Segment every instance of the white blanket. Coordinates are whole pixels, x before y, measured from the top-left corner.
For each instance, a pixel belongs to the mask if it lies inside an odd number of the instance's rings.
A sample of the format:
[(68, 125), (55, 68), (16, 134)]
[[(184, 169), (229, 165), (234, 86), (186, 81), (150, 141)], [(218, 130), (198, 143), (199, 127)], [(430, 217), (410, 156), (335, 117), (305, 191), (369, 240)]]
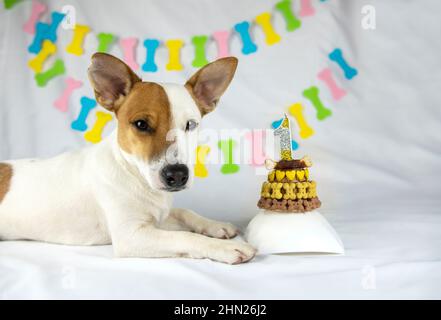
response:
[[(299, 138), (297, 129), (293, 130), (300, 147), (295, 156), (310, 155), (314, 163), (310, 174), (318, 184), (318, 193), (323, 203), (320, 211), (336, 229), (345, 244), (346, 256), (260, 256), (245, 265), (230, 266), (204, 260), (172, 259), (112, 259), (111, 247), (69, 247), (30, 242), (0, 242), (0, 298), (255, 298), (281, 299), (314, 298), (441, 298), (441, 175), (441, 72), (441, 22), (439, 18), (441, 4), (438, 0), (410, 1), (357, 1), (311, 1), (316, 11), (314, 15), (302, 18), (302, 28), (287, 33), (282, 16), (274, 11), (274, 25), (283, 40), (273, 46), (266, 45), (259, 27), (252, 28), (258, 51), (248, 56), (241, 54), (239, 37), (232, 38), (231, 52), (241, 60), (237, 76), (214, 114), (207, 116), (204, 128), (268, 128), (292, 103), (301, 102), (305, 107), (305, 116), (316, 134), (307, 140)], [(45, 157), (88, 144), (81, 134), (70, 129), (70, 123), (78, 116), (80, 96), (94, 96), (85, 76), (89, 58), (96, 48), (94, 37), (87, 38), (84, 56), (76, 57), (63, 50), (71, 40), (71, 31), (60, 29), (57, 56), (65, 61), (68, 75), (84, 81), (84, 86), (74, 94), (67, 114), (61, 113), (51, 105), (64, 89), (63, 78), (55, 79), (44, 88), (37, 87), (26, 61), (34, 57), (25, 50), (33, 39), (21, 29), (30, 14), (31, 4), (26, 1), (9, 10), (0, 9), (0, 160), (30, 157)], [(194, 51), (189, 43), (192, 36), (232, 27), (236, 23), (270, 10), (277, 1), (231, 0), (216, 1), (130, 0), (129, 4), (118, 0), (96, 1), (62, 0), (46, 2), (51, 10), (59, 10), (63, 4), (72, 4), (76, 9), (78, 23), (89, 25), (94, 33), (109, 32), (128, 37), (165, 39), (183, 38), (187, 43), (182, 55), (184, 72), (169, 72), (164, 69), (167, 59), (165, 48), (157, 52), (158, 73), (137, 72), (146, 80), (183, 82), (196, 70), (190, 66)], [(209, 178), (197, 180), (192, 190), (177, 194), (176, 206), (187, 207), (212, 218), (231, 221), (243, 226), (256, 214), (260, 185), (267, 177), (256, 174), (251, 166), (242, 164), (239, 173), (227, 176), (220, 173), (220, 164), (209, 165)], [(334, 113), (322, 122), (316, 119), (315, 110), (302, 95), (302, 91), (312, 85), (319, 86), (324, 104)], [(325, 67), (331, 67), (338, 84), (349, 93), (339, 101), (334, 101), (326, 87), (315, 75)], [(341, 48), (349, 63), (360, 72), (350, 82), (327, 56), (336, 47)], [(376, 30), (362, 29), (362, 6), (372, 4), (376, 10)], [(144, 63), (145, 52), (140, 44), (138, 52), (138, 64)], [(215, 58), (216, 46), (210, 44), (209, 59)], [(121, 56), (119, 46), (113, 46), (111, 53)]]

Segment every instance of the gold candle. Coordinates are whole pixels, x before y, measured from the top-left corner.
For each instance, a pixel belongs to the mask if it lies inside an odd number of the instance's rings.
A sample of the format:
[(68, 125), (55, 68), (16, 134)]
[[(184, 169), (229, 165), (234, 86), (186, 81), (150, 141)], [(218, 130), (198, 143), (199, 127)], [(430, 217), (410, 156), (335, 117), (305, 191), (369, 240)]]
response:
[(279, 136), (280, 150), (280, 154), (281, 160), (293, 160), (292, 153), (291, 136), (290, 123), (288, 118), (286, 114), (285, 114), (282, 122), (279, 127), (274, 130), (274, 134), (275, 136)]

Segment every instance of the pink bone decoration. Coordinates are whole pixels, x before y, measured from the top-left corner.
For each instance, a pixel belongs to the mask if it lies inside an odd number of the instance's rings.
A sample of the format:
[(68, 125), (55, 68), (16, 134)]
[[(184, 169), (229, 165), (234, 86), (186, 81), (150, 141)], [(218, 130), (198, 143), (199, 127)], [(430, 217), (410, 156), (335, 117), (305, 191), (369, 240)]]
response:
[(266, 158), (263, 146), (264, 142), (265, 130), (254, 130), (251, 132), (247, 132), (245, 135), (245, 139), (249, 140), (251, 143), (251, 165), (255, 167), (264, 165)]
[(229, 43), (228, 43), (230, 35), (230, 31), (218, 31), (213, 33), (213, 38), (215, 39), (217, 46), (218, 52), (217, 59), (219, 59), (225, 57), (230, 56), (229, 49)]
[(25, 24), (23, 26), (23, 30), (27, 33), (31, 34), (35, 34), (35, 26), (41, 15), (47, 10), (47, 6), (44, 4), (36, 0), (32, 0), (32, 9), (31, 14), (29, 18)]
[(123, 52), (124, 60), (127, 64), (132, 70), (136, 70), (139, 69), (139, 65), (136, 61), (136, 55), (135, 53), (138, 42), (138, 39), (134, 38), (125, 38), (120, 40), (120, 44), (123, 49)]
[(83, 84), (82, 82), (71, 77), (69, 77), (65, 79), (66, 87), (62, 94), (54, 103), (55, 108), (63, 112), (67, 112), (68, 108), (68, 101), (74, 90), (80, 88)]
[(311, 3), (311, 0), (300, 0), (301, 4), (301, 10), (300, 8), (299, 16), (303, 17), (308, 16), (314, 15), (315, 11)]
[(339, 100), (347, 94), (347, 93), (344, 89), (339, 87), (336, 82), (333, 76), (331, 69), (327, 68), (326, 68), (317, 74), (318, 78), (324, 82), (327, 86), (331, 92), (332, 96), (335, 100)]

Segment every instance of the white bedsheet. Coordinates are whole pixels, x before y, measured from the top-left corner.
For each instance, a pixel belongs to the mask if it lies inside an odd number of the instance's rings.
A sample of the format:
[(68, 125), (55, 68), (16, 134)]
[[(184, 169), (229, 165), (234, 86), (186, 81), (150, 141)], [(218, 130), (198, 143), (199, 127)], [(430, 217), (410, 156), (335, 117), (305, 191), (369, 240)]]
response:
[(326, 216), (336, 228), (346, 245), (346, 256), (259, 256), (250, 263), (233, 266), (202, 260), (176, 259), (112, 259), (111, 246), (97, 247), (69, 247), (29, 242), (0, 243), (1, 262), (0, 267), (0, 284), (1, 298), (94, 299), (101, 298), (136, 299), (285, 299), (380, 299), (401, 298), (406, 299), (441, 298), (441, 256), (440, 252), (441, 238), (439, 227), (441, 220), (439, 212), (418, 210), (393, 209), (359, 209), (356, 216), (353, 211), (330, 213)]
[[(266, 128), (283, 113), (290, 104), (300, 101), (307, 107), (306, 116), (316, 132), (312, 138), (300, 141), (299, 157), (309, 153), (315, 163), (310, 173), (318, 183), (318, 192), (323, 204), (320, 211), (336, 229), (345, 244), (346, 256), (260, 256), (246, 265), (230, 266), (204, 260), (172, 259), (112, 259), (111, 247), (69, 247), (30, 242), (0, 242), (0, 298), (270, 298), (381, 298), (441, 298), (441, 90), (441, 21), (439, 17), (441, 2), (437, 0), (401, 1), (329, 0), (323, 3), (315, 0), (316, 16), (303, 18), (303, 26), (293, 33), (286, 33), (281, 16), (275, 16), (275, 26), (283, 38), (281, 43), (271, 47), (265, 45), (262, 34), (256, 31), (255, 36), (260, 50), (253, 55), (243, 57), (237, 37), (232, 40), (232, 52), (240, 58), (238, 74), (215, 114), (208, 116), (203, 126), (210, 128)], [(79, 111), (78, 102), (72, 104), (67, 114), (61, 114), (51, 106), (63, 88), (63, 81), (54, 81), (44, 89), (37, 88), (25, 62), (32, 57), (25, 51), (32, 38), (22, 32), (21, 27), (29, 14), (30, 5), (22, 4), (10, 11), (0, 10), (0, 160), (28, 157), (44, 157), (87, 144), (80, 135), (68, 127)], [(193, 35), (230, 27), (241, 20), (248, 20), (273, 6), (276, 1), (232, 0), (215, 1), (173, 0), (149, 1), (133, 0), (121, 10), (109, 10), (123, 2), (115, 0), (97, 1), (62, 0), (48, 2), (51, 9), (59, 9), (62, 4), (73, 4), (77, 9), (79, 22), (90, 25), (93, 30), (141, 38), (156, 37), (162, 39), (181, 37), (187, 40)], [(176, 205), (193, 209), (209, 217), (234, 222), (244, 227), (255, 214), (260, 184), (266, 177), (257, 175), (252, 168), (242, 165), (240, 173), (228, 177), (219, 173), (219, 164), (209, 165), (210, 177), (196, 180), (194, 188), (176, 196)], [(86, 85), (72, 97), (77, 102), (82, 95), (93, 96), (84, 73), (96, 45), (92, 39), (86, 43), (86, 55), (74, 58), (62, 50), (70, 40), (70, 34), (65, 31), (60, 34), (58, 56), (66, 60), (68, 74), (84, 81)], [(312, 84), (318, 85), (323, 93), (323, 102), (333, 110), (333, 116), (322, 122), (315, 119), (314, 111), (302, 97), (301, 91)], [(331, 67), (339, 84), (349, 92), (339, 103), (334, 101), (315, 75), (326, 66)], [(187, 69), (179, 73), (161, 71), (155, 74), (140, 73), (145, 80), (182, 82), (195, 70), (190, 67), (192, 51), (189, 45), (182, 54)], [(327, 53), (339, 46), (360, 74), (352, 80), (345, 80), (337, 67), (327, 60)], [(375, 5), (377, 16), (377, 29), (369, 31), (360, 28), (361, 9), (364, 4)], [(164, 51), (158, 57), (158, 64), (163, 68), (167, 58)], [(111, 53), (121, 55), (116, 46)], [(145, 53), (140, 49), (139, 64)]]

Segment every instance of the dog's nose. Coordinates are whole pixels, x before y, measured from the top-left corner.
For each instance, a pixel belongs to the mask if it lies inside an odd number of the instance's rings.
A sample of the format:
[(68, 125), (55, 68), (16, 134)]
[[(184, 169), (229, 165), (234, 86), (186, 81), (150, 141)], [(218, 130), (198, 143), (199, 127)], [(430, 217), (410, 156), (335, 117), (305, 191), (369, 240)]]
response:
[(169, 187), (174, 188), (178, 188), (182, 187), (187, 183), (189, 176), (189, 170), (187, 166), (183, 164), (176, 164), (174, 165), (168, 165), (162, 169), (161, 173), (161, 177), (165, 184)]

